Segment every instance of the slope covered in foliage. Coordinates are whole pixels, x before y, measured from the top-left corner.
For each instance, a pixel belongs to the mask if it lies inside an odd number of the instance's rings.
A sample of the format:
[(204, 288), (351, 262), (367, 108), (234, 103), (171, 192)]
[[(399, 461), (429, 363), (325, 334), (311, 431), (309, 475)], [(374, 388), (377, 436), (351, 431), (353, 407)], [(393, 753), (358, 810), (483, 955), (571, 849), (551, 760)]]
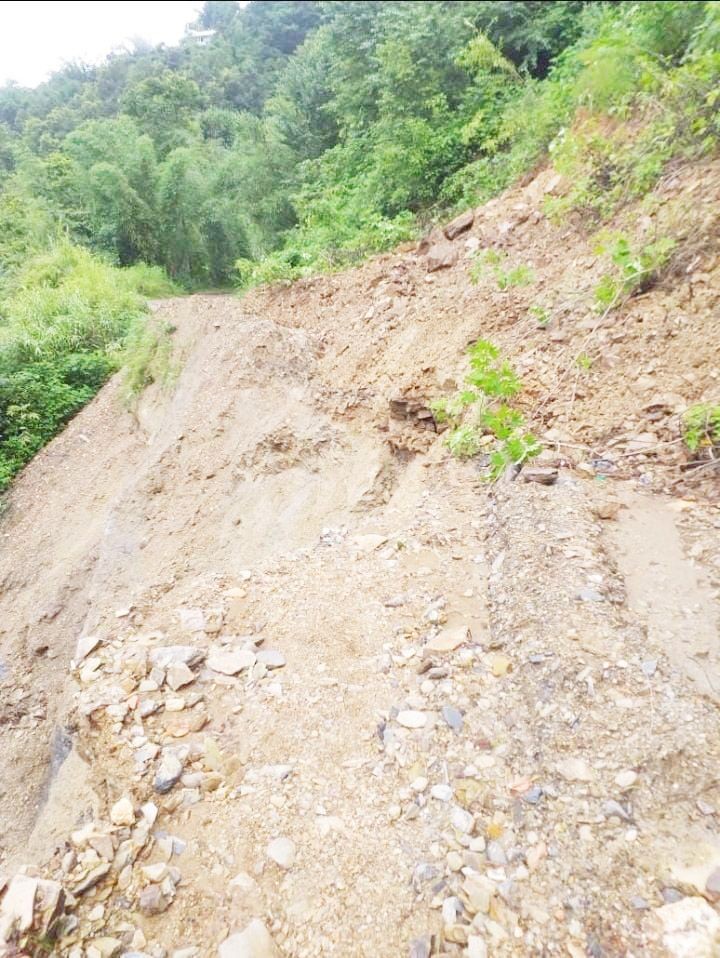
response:
[[(144, 309), (139, 294), (168, 290), (162, 271), (186, 289), (255, 284), (343, 266), (413, 237), (439, 213), (486, 200), (537, 166), (548, 152), (574, 185), (549, 211), (558, 217), (578, 209), (592, 222), (600, 222), (625, 200), (644, 195), (671, 162), (715, 152), (720, 131), (718, 116), (720, 5), (716, 2), (468, 2), (256, 2), (208, 2), (179, 47), (137, 48), (114, 54), (101, 66), (70, 65), (33, 91), (10, 85), (0, 90), (0, 315), (1, 321), (0, 484), (10, 476), (94, 390), (117, 362), (119, 346), (133, 326), (133, 384), (142, 387), (156, 344), (136, 327)], [(64, 369), (78, 358), (93, 369), (77, 388)], [(32, 383), (56, 382), (59, 396), (48, 415), (42, 390)]]

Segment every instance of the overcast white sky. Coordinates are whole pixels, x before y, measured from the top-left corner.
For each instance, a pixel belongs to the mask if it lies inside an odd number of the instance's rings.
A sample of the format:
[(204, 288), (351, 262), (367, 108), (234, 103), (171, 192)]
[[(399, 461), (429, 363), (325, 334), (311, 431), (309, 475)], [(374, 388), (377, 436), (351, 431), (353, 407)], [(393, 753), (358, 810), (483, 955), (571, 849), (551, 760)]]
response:
[(3, 0), (0, 4), (0, 84), (12, 79), (22, 85), (35, 86), (65, 62), (78, 60), (95, 63), (125, 42), (138, 37), (153, 43), (175, 44), (183, 34), (185, 25), (195, 19), (203, 2), (177, 2), (173, 0), (139, 0), (91, 2), (65, 2), (58, 0), (43, 2)]

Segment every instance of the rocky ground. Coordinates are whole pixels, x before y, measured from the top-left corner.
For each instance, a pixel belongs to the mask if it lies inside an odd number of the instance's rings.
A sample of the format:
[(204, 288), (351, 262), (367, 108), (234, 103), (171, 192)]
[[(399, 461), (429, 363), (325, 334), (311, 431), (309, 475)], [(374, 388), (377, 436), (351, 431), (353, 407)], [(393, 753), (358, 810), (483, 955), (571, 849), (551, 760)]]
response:
[[(531, 328), (525, 312), (538, 291), (469, 283), (465, 255), (491, 235), (511, 254), (530, 259), (547, 297), (575, 277), (582, 290), (602, 268), (581, 245), (581, 226), (554, 227), (540, 212), (542, 197), (558, 185), (549, 173), (476, 214), (454, 238), (377, 260), (355, 271), (249, 297), (194, 297), (158, 305), (159, 315), (176, 325), (178, 380), (170, 394), (151, 388), (133, 414), (120, 409), (113, 383), (31, 464), (17, 483), (2, 523), (0, 686), (0, 955), (264, 958), (429, 958), (433, 956), (715, 956), (720, 954), (720, 660), (720, 524), (712, 469), (693, 475), (678, 441), (678, 410), (711, 394), (717, 381), (718, 266), (712, 248), (684, 266), (686, 278), (650, 291), (606, 326), (583, 328), (590, 315), (577, 295), (556, 311), (551, 330)], [(489, 487), (476, 464), (452, 461), (426, 414), (428, 400), (462, 381), (464, 345), (480, 334), (499, 342), (523, 373), (525, 410), (535, 414), (546, 447), (540, 471)], [(709, 217), (718, 171), (708, 167), (664, 183), (658, 196), (697, 197)], [(598, 359), (590, 371), (561, 365), (590, 335)]]

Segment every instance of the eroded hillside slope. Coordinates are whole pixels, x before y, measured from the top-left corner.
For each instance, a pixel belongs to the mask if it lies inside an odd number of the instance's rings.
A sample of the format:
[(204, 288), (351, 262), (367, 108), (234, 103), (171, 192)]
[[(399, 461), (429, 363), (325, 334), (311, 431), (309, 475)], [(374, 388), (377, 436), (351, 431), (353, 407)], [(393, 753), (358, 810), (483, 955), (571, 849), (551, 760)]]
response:
[[(375, 260), (356, 270), (246, 297), (197, 296), (158, 304), (158, 316), (174, 324), (179, 375), (171, 392), (149, 389), (134, 415), (122, 409), (113, 383), (24, 471), (3, 520), (0, 751), (0, 872), (15, 876), (0, 901), (0, 935), (38, 955), (51, 932), (59, 955), (289, 956), (570, 955), (716, 955), (720, 948), (718, 802), (720, 517), (712, 500), (714, 471), (687, 471), (677, 417), (689, 403), (717, 398), (720, 270), (715, 246), (720, 167), (679, 171), (661, 184), (653, 208), (628, 212), (617, 228), (653, 235), (674, 228), (680, 248), (670, 270), (650, 289), (603, 316), (593, 309), (592, 290), (606, 267), (581, 223), (554, 226), (543, 213), (544, 197), (563, 186), (551, 171), (483, 208), (458, 237)], [(552, 484), (483, 482), (478, 465), (451, 460), (427, 413), (428, 402), (462, 383), (468, 342), (492, 338), (523, 375), (520, 402), (543, 442)], [(500, 290), (492, 271), (469, 282), (470, 255), (487, 246), (534, 271), (532, 284)], [(540, 329), (527, 310), (541, 304), (552, 318)], [(430, 272), (439, 243), (447, 266)]]

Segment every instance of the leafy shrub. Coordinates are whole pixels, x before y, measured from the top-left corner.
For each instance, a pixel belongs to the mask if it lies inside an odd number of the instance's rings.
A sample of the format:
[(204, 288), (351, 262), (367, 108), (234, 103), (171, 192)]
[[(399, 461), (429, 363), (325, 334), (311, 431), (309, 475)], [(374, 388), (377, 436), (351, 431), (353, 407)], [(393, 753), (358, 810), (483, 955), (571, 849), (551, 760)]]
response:
[(652, 243), (647, 244), (637, 251), (633, 250), (628, 239), (622, 235), (616, 235), (597, 245), (596, 252), (600, 254), (608, 252), (615, 268), (613, 272), (605, 274), (596, 287), (594, 295), (598, 308), (603, 311), (612, 309), (623, 300), (634, 293), (646, 290), (655, 282), (661, 270), (666, 266), (675, 247), (675, 241), (669, 237), (662, 238)]
[[(142, 265), (128, 270), (119, 270), (95, 258), (89, 252), (62, 239), (46, 251), (29, 258), (5, 279), (9, 294), (3, 305), (4, 322), (0, 329), (0, 490), (6, 488), (15, 473), (90, 399), (117, 368), (120, 356), (130, 356), (120, 345), (131, 330), (135, 339), (144, 340), (146, 305), (138, 289), (168, 292), (171, 288), (159, 269)], [(157, 365), (161, 347), (156, 346), (152, 362)]]
[(699, 404), (689, 408), (682, 417), (683, 437), (686, 445), (691, 452), (696, 452), (703, 449), (716, 453), (720, 450), (720, 405), (704, 404)]
[(489, 268), (493, 274), (500, 290), (505, 290), (512, 287), (529, 285), (534, 282), (534, 274), (531, 268), (524, 264), (520, 264), (510, 267), (506, 266), (506, 259), (505, 254), (489, 249), (475, 253), (470, 269), (470, 278), (473, 283), (478, 283)]
[(524, 419), (520, 411), (507, 405), (505, 401), (516, 395), (521, 388), (520, 380), (507, 362), (501, 358), (499, 349), (488, 340), (479, 340), (468, 349), (470, 369), (465, 382), (474, 389), (460, 391), (453, 396), (436, 399), (430, 404), (437, 423), (448, 423), (451, 427), (445, 442), (453, 456), (465, 459), (475, 457), (487, 444), (486, 436), (495, 442), (489, 453), (487, 479), (494, 481), (501, 477), (508, 468), (520, 466), (541, 452), (541, 446), (533, 435), (525, 430)]

